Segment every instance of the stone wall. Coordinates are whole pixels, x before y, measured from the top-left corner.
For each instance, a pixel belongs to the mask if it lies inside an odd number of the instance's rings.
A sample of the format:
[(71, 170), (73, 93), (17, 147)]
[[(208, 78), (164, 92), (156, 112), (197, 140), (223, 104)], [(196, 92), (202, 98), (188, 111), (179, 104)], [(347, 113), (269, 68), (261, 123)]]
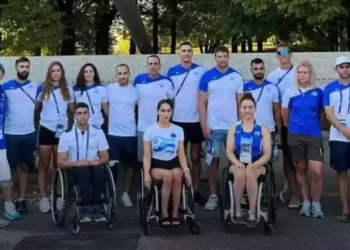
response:
[[(30, 57), (32, 65), (30, 79), (40, 83), (44, 80), (49, 63), (56, 60), (62, 62), (65, 68), (67, 78), (70, 84), (74, 83), (78, 72), (81, 66), (85, 63), (90, 62), (96, 65), (103, 83), (108, 84), (114, 82), (115, 76), (115, 67), (121, 63), (126, 63), (130, 66), (132, 74), (131, 81), (137, 74), (146, 71), (146, 61), (147, 55), (132, 55), (128, 56), (112, 55), (107, 56), (67, 56), (45, 57)], [(319, 52), (313, 53), (293, 53), (293, 63), (297, 63), (304, 59), (308, 60), (314, 65), (317, 75), (317, 80), (318, 84), (324, 84), (336, 78), (334, 67), (336, 58), (344, 53), (332, 52), (327, 52), (323, 53)], [(245, 79), (251, 79), (250, 66), (250, 61), (256, 57), (261, 57), (265, 62), (268, 73), (279, 65), (274, 53), (249, 53), (245, 54), (231, 54), (230, 65), (241, 73)], [(14, 64), (17, 57), (1, 57), (0, 61), (5, 67), (6, 71), (5, 80), (14, 78), (15, 74), (15, 68)], [(162, 73), (166, 74), (168, 68), (179, 63), (178, 55), (160, 55), (162, 63)], [(214, 56), (211, 54), (195, 55), (193, 61), (208, 68), (213, 67), (214, 63)]]

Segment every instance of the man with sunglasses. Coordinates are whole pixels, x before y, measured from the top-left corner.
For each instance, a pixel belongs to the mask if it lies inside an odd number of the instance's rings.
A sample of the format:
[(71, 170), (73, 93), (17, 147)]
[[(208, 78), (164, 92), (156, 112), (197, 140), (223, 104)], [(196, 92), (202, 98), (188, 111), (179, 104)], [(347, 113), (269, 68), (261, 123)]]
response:
[[(276, 69), (270, 73), (267, 79), (278, 87), (280, 96), (280, 100), (284, 95), (287, 88), (292, 87), (295, 81), (295, 68), (291, 62), (292, 54), (290, 46), (286, 44), (281, 44), (277, 46), (277, 58), (279, 61), (280, 66)], [(289, 148), (287, 143), (288, 133), (287, 127), (282, 126), (282, 131), (277, 133), (281, 133), (281, 139), (283, 154), (283, 165), (284, 171), (287, 181), (288, 187), (291, 197), (288, 207), (296, 209), (299, 208), (300, 202), (299, 198), (298, 193), (296, 178), (296, 171), (292, 160), (292, 156)]]
[(264, 62), (261, 58), (256, 58), (251, 61), (251, 71), (254, 79), (244, 84), (244, 92), (251, 92), (256, 102), (256, 120), (268, 128), (271, 134), (271, 138), (274, 145), (279, 144), (281, 136), (281, 128), (282, 124), (281, 113), (281, 105), (279, 95), (279, 91), (276, 85), (273, 84), (265, 79), (265, 67)]
[(347, 173), (350, 168), (350, 58), (346, 56), (341, 56), (336, 59), (336, 64), (335, 69), (338, 75), (339, 79), (327, 85), (324, 90), (324, 98), (323, 102), (325, 109), (326, 116), (331, 124), (329, 141), (330, 153), (330, 165), (337, 173), (337, 182), (338, 190), (342, 206), (342, 213), (337, 218), (338, 221), (344, 222), (348, 222), (350, 218), (347, 196), (348, 183)]

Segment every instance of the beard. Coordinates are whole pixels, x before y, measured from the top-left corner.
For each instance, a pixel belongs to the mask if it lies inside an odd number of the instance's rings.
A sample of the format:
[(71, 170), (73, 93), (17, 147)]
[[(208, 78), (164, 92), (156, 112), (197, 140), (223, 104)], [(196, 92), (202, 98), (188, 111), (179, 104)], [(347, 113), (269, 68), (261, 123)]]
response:
[(254, 78), (257, 80), (261, 80), (265, 77), (264, 76), (263, 74), (256, 74), (258, 75), (254, 75)]
[(29, 73), (27, 72), (20, 72), (22, 73), (18, 72), (17, 71), (17, 75), (19, 79), (23, 80), (27, 80), (28, 79)]

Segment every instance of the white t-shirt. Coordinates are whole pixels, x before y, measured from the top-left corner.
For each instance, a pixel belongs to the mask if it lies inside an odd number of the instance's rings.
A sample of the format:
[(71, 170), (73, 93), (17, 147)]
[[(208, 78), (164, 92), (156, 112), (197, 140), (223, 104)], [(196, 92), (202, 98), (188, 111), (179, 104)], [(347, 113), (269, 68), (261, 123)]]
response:
[(161, 75), (154, 79), (152, 79), (146, 74), (142, 74), (135, 77), (134, 85), (138, 92), (139, 97), (138, 104), (138, 131), (144, 132), (145, 128), (157, 122), (157, 106), (159, 101), (163, 99), (172, 99), (174, 96), (173, 84), (171, 80)]
[(84, 132), (84, 135), (81, 130), (75, 126), (69, 131), (62, 134), (59, 140), (58, 151), (60, 153), (68, 153), (68, 161), (89, 160), (94, 160), (99, 159), (99, 152), (102, 151), (108, 150), (109, 148), (104, 132), (100, 129), (96, 127), (90, 125), (89, 130)]
[(179, 144), (179, 142), (184, 141), (184, 133), (182, 128), (176, 125), (171, 124), (169, 128), (160, 128), (157, 122), (156, 124), (150, 126), (145, 129), (143, 140), (147, 142), (151, 142), (152, 148), (152, 158), (165, 161), (169, 161), (177, 157), (177, 153)]
[[(323, 103), (324, 107), (332, 107), (334, 116), (344, 125), (342, 126), (350, 127), (349, 121), (350, 113), (350, 84), (346, 85), (339, 83), (339, 81), (333, 81), (325, 86), (324, 91), (323, 99)], [(330, 131), (329, 141), (338, 141), (349, 142), (349, 140), (339, 131), (333, 126), (331, 126)]]
[(130, 136), (136, 136), (136, 130), (135, 109), (137, 104), (138, 98), (138, 93), (136, 89), (133, 85), (129, 84), (126, 86), (120, 86), (118, 82), (117, 83), (111, 84), (107, 87), (108, 98), (109, 104), (109, 119), (108, 134), (115, 136), (121, 136), (125, 137)]
[[(178, 91), (178, 94), (175, 98), (175, 105), (173, 115), (173, 121), (190, 123), (199, 122), (198, 103), (198, 91), (199, 85), (201, 78), (206, 71), (205, 68), (196, 64), (192, 63), (190, 69), (186, 69), (180, 64), (169, 69), (167, 77), (170, 78), (174, 85), (174, 90), (175, 96)], [(180, 90), (179, 89), (182, 83), (183, 84)], [(186, 80), (184, 80), (186, 76)]]
[(255, 117), (257, 121), (268, 128), (270, 132), (275, 132), (275, 123), (273, 111), (273, 105), (280, 102), (279, 95), (279, 91), (277, 86), (265, 80), (261, 85), (257, 84), (253, 81), (250, 81), (244, 84), (244, 92), (250, 92), (253, 96), (256, 102), (256, 112)]
[(10, 80), (2, 85), (2, 87), (7, 99), (7, 104), (8, 108), (6, 117), (5, 132), (6, 134), (15, 135), (24, 135), (32, 133), (35, 131), (34, 122), (35, 98), (36, 99), (38, 88), (38, 84), (29, 80), (28, 80), (22, 84), (17, 83), (15, 80)]
[(64, 129), (67, 129), (68, 125), (68, 119), (67, 115), (68, 103), (74, 103), (74, 96), (72, 87), (68, 86), (69, 93), (71, 98), (68, 102), (64, 100), (59, 87), (54, 87), (53, 93), (50, 93), (48, 100), (41, 100), (43, 92), (43, 84), (38, 89), (38, 94), (36, 99), (38, 102), (42, 102), (42, 110), (40, 116), (40, 124), (51, 131), (55, 132), (58, 124), (64, 125)]
[(286, 70), (279, 68), (276, 69), (269, 74), (267, 80), (272, 83), (276, 85), (277, 85), (278, 88), (280, 93), (280, 101), (281, 101), (285, 93), (286, 89), (292, 87), (295, 81), (296, 68), (294, 65), (293, 67), (289, 72), (287, 75), (288, 69)]
[(227, 130), (231, 125), (236, 123), (238, 119), (237, 114), (237, 103), (236, 94), (243, 94), (243, 88), (244, 82), (242, 76), (238, 72), (231, 68), (230, 68), (224, 73), (222, 73), (215, 67), (205, 73), (201, 79), (199, 90), (207, 94), (208, 96), (207, 117), (207, 121), (208, 127), (212, 130)]
[[(100, 128), (103, 123), (102, 104), (103, 103), (107, 103), (108, 101), (107, 91), (105, 86), (101, 84), (93, 84), (93, 85), (86, 87), (85, 88), (83, 92), (75, 86), (73, 87), (75, 100), (76, 103), (80, 102), (84, 102), (85, 103), (89, 106), (90, 116), (89, 122), (90, 124)], [(90, 101), (89, 99), (90, 96)]]

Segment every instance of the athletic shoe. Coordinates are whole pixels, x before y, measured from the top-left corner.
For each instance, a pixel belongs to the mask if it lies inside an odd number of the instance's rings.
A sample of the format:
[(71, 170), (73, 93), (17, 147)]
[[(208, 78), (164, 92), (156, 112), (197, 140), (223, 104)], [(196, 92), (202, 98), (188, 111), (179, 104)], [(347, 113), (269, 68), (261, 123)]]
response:
[(5, 202), (5, 209), (4, 216), (10, 220), (16, 220), (20, 219), (20, 214), (16, 211), (15, 204), (12, 202)]
[(51, 205), (48, 199), (49, 198), (44, 198), (40, 200), (39, 205), (39, 210), (43, 213), (48, 213), (50, 211), (51, 207)]
[(321, 205), (319, 202), (312, 202), (311, 210), (311, 214), (312, 214), (314, 218), (324, 218), (324, 213), (322, 212)]
[(218, 198), (216, 194), (211, 194), (213, 195), (210, 195), (206, 204), (205, 207), (206, 210), (215, 210), (215, 209), (217, 206)]
[(311, 205), (309, 201), (304, 201), (302, 205), (302, 207), (299, 213), (300, 216), (304, 216), (309, 217), (310, 215), (310, 211)]
[(130, 198), (130, 197), (127, 192), (124, 192), (121, 198), (121, 203), (125, 206), (123, 207), (128, 207), (128, 208), (133, 206), (132, 202)]

